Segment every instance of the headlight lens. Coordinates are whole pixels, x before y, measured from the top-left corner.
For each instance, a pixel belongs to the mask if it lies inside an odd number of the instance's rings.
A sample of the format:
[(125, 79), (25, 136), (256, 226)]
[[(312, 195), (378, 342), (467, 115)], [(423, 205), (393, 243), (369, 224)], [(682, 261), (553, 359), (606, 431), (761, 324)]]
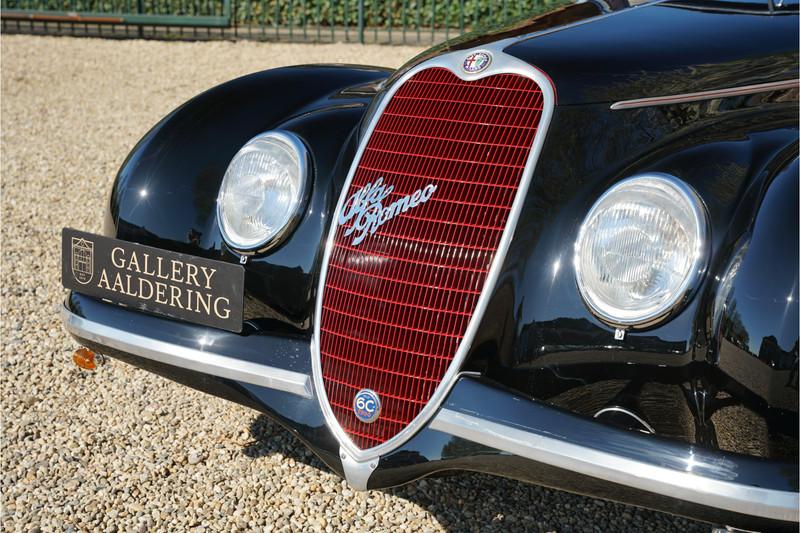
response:
[(225, 240), (234, 248), (244, 250), (262, 249), (287, 231), (298, 216), (306, 195), (308, 164), (308, 156), (304, 145), (297, 137), (287, 132), (271, 131), (257, 136), (245, 144), (232, 159), (223, 178), (218, 198), (218, 222)]
[(697, 194), (686, 184), (674, 177), (663, 174), (646, 174), (624, 180), (607, 191), (593, 206), (583, 222), (575, 247), (575, 266), (578, 287), (586, 303), (594, 313), (607, 322), (618, 325), (646, 325), (667, 314), (689, 291), (705, 265), (706, 257), (707, 226), (705, 210)]

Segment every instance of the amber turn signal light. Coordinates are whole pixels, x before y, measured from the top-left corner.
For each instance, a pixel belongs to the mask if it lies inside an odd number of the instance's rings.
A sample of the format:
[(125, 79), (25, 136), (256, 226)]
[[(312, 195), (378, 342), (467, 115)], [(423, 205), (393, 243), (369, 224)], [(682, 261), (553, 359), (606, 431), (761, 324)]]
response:
[(72, 358), (74, 363), (80, 368), (85, 370), (94, 371), (97, 367), (95, 356), (95, 353), (84, 347), (79, 347), (73, 354)]

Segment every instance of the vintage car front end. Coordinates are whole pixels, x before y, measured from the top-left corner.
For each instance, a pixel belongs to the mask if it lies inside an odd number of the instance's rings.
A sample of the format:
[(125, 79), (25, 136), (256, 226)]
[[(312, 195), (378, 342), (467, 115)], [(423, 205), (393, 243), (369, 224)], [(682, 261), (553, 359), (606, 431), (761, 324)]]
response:
[(66, 328), (84, 347), (259, 410), (281, 423), (356, 489), (386, 488), (445, 470), (482, 471), (750, 530), (797, 528), (798, 185), (797, 12), (661, 3), (606, 14), (598, 4), (579, 4), (492, 33), (462, 38), (427, 52), (396, 72), (367, 67), (309, 66), (264, 71), (212, 88), (171, 113), (149, 132), (126, 159), (113, 186), (103, 237), (65, 229), (63, 283), (72, 290), (61, 313)]

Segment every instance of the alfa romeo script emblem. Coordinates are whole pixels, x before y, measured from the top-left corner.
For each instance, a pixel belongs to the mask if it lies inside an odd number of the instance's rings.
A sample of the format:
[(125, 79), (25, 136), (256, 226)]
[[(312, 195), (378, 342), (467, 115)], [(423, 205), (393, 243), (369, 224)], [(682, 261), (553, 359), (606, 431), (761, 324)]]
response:
[(86, 284), (90, 282), (93, 276), (94, 269), (93, 258), (93, 247), (94, 243), (82, 238), (72, 237), (72, 272), (75, 279), (82, 284)]
[(430, 184), (390, 203), (386, 200), (394, 191), (394, 186), (385, 184), (383, 177), (379, 177), (374, 183), (368, 183), (346, 201), (338, 218), (338, 224), (343, 225), (350, 224), (344, 232), (344, 236), (354, 235), (352, 245), (357, 246), (369, 235), (374, 234), (380, 226), (388, 222), (393, 218), (428, 201), (437, 189), (436, 185)]
[(463, 70), (469, 73), (477, 73), (487, 68), (491, 64), (492, 58), (488, 52), (479, 52), (481, 51), (471, 53), (466, 57), (463, 63)]
[(361, 389), (355, 396), (353, 406), (354, 413), (358, 419), (365, 423), (371, 423), (378, 419), (381, 409), (381, 403), (378, 394), (370, 389)]

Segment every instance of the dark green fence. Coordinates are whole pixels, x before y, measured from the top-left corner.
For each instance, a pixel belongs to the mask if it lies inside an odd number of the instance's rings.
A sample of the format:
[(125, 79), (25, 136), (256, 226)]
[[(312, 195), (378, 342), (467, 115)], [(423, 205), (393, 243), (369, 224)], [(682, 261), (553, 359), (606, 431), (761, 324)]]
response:
[(250, 38), (254, 39), (311, 42), (435, 43), (469, 31), (509, 22), (522, 17), (528, 17), (566, 4), (566, 0), (0, 0), (3, 30), (7, 32), (80, 34), (84, 35), (177, 38)]

